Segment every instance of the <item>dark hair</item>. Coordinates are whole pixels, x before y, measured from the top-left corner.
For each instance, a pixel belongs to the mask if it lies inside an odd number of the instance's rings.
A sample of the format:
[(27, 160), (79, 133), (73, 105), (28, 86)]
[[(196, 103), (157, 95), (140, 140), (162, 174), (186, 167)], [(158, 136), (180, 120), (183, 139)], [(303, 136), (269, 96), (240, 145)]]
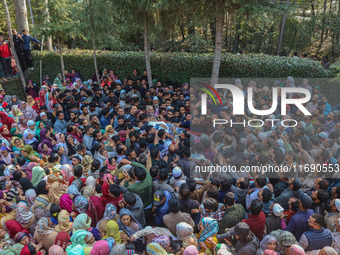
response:
[(28, 243), (27, 246), (29, 250), (30, 254), (31, 255), (36, 255), (37, 254), (36, 249), (33, 245), (32, 243)]
[(82, 165), (76, 165), (73, 169), (74, 176), (80, 178), (81, 178), (81, 177), (83, 173), (83, 169)]
[(97, 159), (94, 159), (91, 165), (91, 169), (94, 170), (99, 170), (101, 166), (101, 162)]
[(183, 242), (180, 240), (173, 240), (171, 236), (170, 238), (170, 242), (171, 252), (175, 254), (177, 254), (181, 249), (183, 245)]
[(263, 176), (259, 176), (255, 179), (256, 181), (256, 182), (261, 188), (265, 186), (267, 181), (265, 177)]
[(21, 172), (17, 170), (17, 172), (16, 170), (13, 174), (13, 180), (18, 181), (20, 181), (18, 180), (22, 177), (22, 173)]
[(190, 189), (188, 184), (187, 183), (183, 183), (180, 187), (180, 188), (179, 192), (182, 198), (185, 199), (189, 198), (190, 194)]
[(133, 193), (129, 192), (126, 192), (123, 196), (124, 199), (126, 203), (130, 206), (136, 205), (135, 204), (137, 200), (136, 197)]
[(163, 168), (161, 169), (160, 169), (159, 173), (159, 177), (160, 181), (164, 181), (167, 180), (167, 179), (169, 175), (169, 170), (167, 168)]
[(207, 209), (213, 211), (213, 212), (217, 211), (219, 204), (218, 206), (218, 202), (217, 200), (212, 198), (207, 198), (209, 199), (205, 199), (205, 201), (203, 203), (204, 208), (207, 210)]
[(298, 191), (302, 186), (302, 184), (300, 180), (296, 178), (295, 178), (292, 183), (293, 187), (293, 191)]
[(40, 181), (37, 186), (36, 189), (37, 196), (41, 195), (44, 194), (42, 195), (47, 195), (49, 191), (46, 188), (46, 181), (42, 180), (44, 181)]
[[(53, 217), (57, 218), (58, 216), (58, 215), (62, 209), (59, 204), (55, 203), (52, 203), (50, 207), (50, 213)], [(55, 214), (57, 215), (54, 215)]]
[(154, 159), (158, 157), (156, 156), (158, 156), (160, 152), (158, 148), (159, 147), (155, 147), (151, 150), (150, 154), (152, 159), (153, 158)]
[(121, 193), (121, 189), (119, 185), (116, 184), (112, 184), (109, 186), (109, 190), (111, 194), (115, 197), (119, 197)]
[(23, 157), (19, 157), (21, 158), (17, 158), (17, 162), (19, 166), (21, 166), (25, 165), (26, 161)]
[(250, 211), (252, 215), (259, 215), (262, 210), (262, 204), (260, 200), (256, 199), (254, 200), (253, 200), (250, 207)]
[(140, 167), (134, 167), (134, 174), (139, 181), (143, 181), (146, 177), (147, 175), (145, 169), (144, 169)]
[(190, 191), (191, 192), (193, 192), (196, 188), (196, 183), (194, 179), (187, 179), (186, 183), (188, 184)]
[(86, 147), (84, 143), (81, 143), (77, 145), (77, 149), (78, 153), (80, 151), (84, 151), (82, 150), (86, 149)]
[(56, 153), (52, 153), (48, 159), (48, 162), (53, 163), (57, 162), (59, 158), (59, 155)]
[(325, 203), (329, 198), (329, 194), (326, 190), (320, 189), (318, 190), (317, 191), (317, 199), (320, 200), (320, 203)]
[(229, 191), (230, 187), (231, 189), (232, 183), (232, 179), (230, 178), (223, 178), (221, 181), (220, 185), (222, 190), (225, 191)]
[(227, 206), (231, 206), (234, 205), (235, 201), (235, 197), (234, 193), (230, 192), (229, 192), (225, 194), (224, 197), (224, 201)]
[(152, 178), (157, 178), (159, 173), (159, 169), (160, 170), (158, 165), (155, 165), (151, 167), (150, 170), (150, 174)]
[(322, 180), (318, 182), (318, 183), (320, 187), (320, 189), (327, 190), (329, 185), (329, 183), (327, 179), (323, 178), (322, 179)]
[(271, 200), (272, 196), (272, 192), (268, 189), (263, 189), (262, 192), (263, 202), (269, 202)]
[(299, 202), (300, 201), (296, 200), (295, 201), (291, 203), (291, 210), (295, 212), (298, 212), (299, 208)]
[(317, 224), (321, 227), (325, 226), (324, 225), (324, 217), (320, 214), (316, 213), (312, 215), (312, 219), (313, 218), (315, 219), (315, 223)]
[(168, 203), (169, 209), (171, 213), (178, 213), (180, 209), (180, 201), (178, 199), (174, 198), (170, 199)]
[(57, 117), (58, 118), (60, 114), (65, 114), (61, 111), (57, 111), (56, 115)]
[(207, 190), (207, 194), (209, 198), (213, 198), (217, 200), (219, 196), (219, 190), (216, 188), (210, 188)]
[(244, 181), (240, 182), (239, 184), (241, 189), (248, 189), (249, 185), (249, 179), (248, 178), (244, 178)]

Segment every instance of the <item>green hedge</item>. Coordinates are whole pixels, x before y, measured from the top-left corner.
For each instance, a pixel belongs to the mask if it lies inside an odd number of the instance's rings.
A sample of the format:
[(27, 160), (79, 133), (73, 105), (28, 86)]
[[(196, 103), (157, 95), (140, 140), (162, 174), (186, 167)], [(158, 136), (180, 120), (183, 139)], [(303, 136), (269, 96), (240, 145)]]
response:
[[(236, 55), (223, 53), (220, 71), (220, 77), (269, 77), (282, 78), (290, 75), (294, 77), (306, 77), (311, 78), (334, 77), (336, 72), (332, 69), (326, 70), (317, 62), (307, 59), (271, 56), (258, 54)], [(173, 82), (177, 82), (181, 83), (186, 82), (195, 77), (210, 78), (213, 60), (213, 54), (205, 54), (185, 53), (179, 52), (177, 53), (151, 53), (151, 65), (153, 76), (163, 81), (167, 79)], [(98, 68), (101, 70), (105, 68), (114, 70), (117, 75), (122, 79), (131, 75), (133, 68), (137, 68), (140, 72), (145, 69), (145, 60), (143, 52), (115, 52), (99, 51), (97, 56)], [(63, 53), (64, 57), (65, 69), (69, 70), (73, 68), (77, 69), (83, 79), (90, 79), (94, 73), (94, 69), (93, 52), (88, 50), (68, 50)], [(35, 51), (32, 53), (34, 60), (35, 71), (26, 77), (39, 84), (39, 60), (42, 59), (43, 63), (43, 74), (48, 74), (53, 78), (60, 72), (60, 59), (57, 51), (52, 52), (44, 51), (43, 52)]]

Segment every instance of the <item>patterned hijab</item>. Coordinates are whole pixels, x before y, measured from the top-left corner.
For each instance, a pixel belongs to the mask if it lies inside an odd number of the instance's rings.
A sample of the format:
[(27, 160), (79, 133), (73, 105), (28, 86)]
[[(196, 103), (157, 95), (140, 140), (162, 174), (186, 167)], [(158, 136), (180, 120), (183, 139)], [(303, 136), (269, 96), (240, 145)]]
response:
[(29, 207), (31, 207), (36, 199), (37, 195), (36, 197), (36, 193), (34, 189), (30, 189), (26, 191), (25, 194), (26, 201), (28, 202)]
[(75, 246), (80, 245), (84, 248), (85, 247), (87, 247), (86, 242), (92, 238), (93, 237), (91, 233), (85, 230), (81, 229), (82, 230), (78, 230), (73, 233), (71, 239), (70, 239), (72, 243), (73, 244), (69, 245), (66, 249), (66, 253), (67, 252), (74, 248)]
[(87, 230), (91, 227), (91, 223), (92, 221), (90, 217), (86, 214), (84, 213), (80, 213), (75, 219), (73, 225), (73, 231), (76, 231), (81, 229), (86, 230)]
[(37, 223), (36, 228), (37, 233), (42, 236), (46, 236), (50, 234), (55, 230), (49, 226), (50, 222), (48, 219), (49, 218), (43, 217), (45, 218), (41, 218)]
[(50, 203), (55, 203), (59, 204), (60, 203), (60, 199), (61, 197), (64, 193), (66, 189), (66, 186), (61, 184), (61, 183), (57, 181), (52, 183), (49, 189), (49, 199)]
[(201, 233), (199, 238), (199, 242), (203, 242), (209, 237), (214, 235), (218, 233), (218, 224), (217, 220), (214, 219), (210, 217), (207, 217), (202, 219), (203, 229)]
[(31, 212), (29, 207), (27, 203), (22, 201), (20, 201), (17, 205), (16, 221), (22, 225), (28, 224), (30, 220), (34, 214)]
[(74, 205), (76, 209), (79, 213), (85, 213), (88, 209), (89, 203), (85, 196), (80, 195), (76, 197), (75, 198), (73, 202)]
[(103, 220), (114, 220), (117, 216), (117, 210), (116, 206), (110, 203), (108, 205), (107, 203), (105, 210), (103, 218)]
[(167, 255), (167, 252), (162, 248), (160, 244), (156, 243), (150, 243), (147, 247), (147, 253), (151, 255)]
[(73, 222), (70, 222), (70, 220), (69, 213), (65, 210), (61, 210), (59, 214), (58, 215), (58, 225), (55, 226), (55, 230), (58, 232), (64, 232), (62, 231), (68, 232), (72, 229), (73, 225)]
[(277, 238), (275, 236), (268, 234), (270, 235), (266, 235), (262, 240), (260, 244), (260, 248), (259, 250), (262, 254), (267, 248), (268, 250), (268, 246), (267, 246), (269, 242), (271, 242), (275, 241), (277, 244)]

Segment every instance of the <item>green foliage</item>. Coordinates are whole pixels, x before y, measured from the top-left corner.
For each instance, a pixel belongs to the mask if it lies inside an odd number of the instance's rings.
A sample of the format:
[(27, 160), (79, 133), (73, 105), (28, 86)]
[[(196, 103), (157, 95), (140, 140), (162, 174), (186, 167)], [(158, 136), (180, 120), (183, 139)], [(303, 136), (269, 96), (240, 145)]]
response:
[[(299, 59), (284, 57), (280, 57), (256, 54), (242, 55), (223, 54), (221, 62), (220, 77), (268, 77), (279, 78), (291, 75), (294, 77), (331, 77), (335, 76), (336, 70), (324, 70), (320, 63), (307, 59)], [(163, 81), (168, 80), (181, 83), (190, 81), (190, 78), (200, 77), (206, 78), (211, 76), (211, 68), (213, 61), (213, 54), (177, 53), (151, 53), (151, 66), (155, 77)], [(145, 57), (143, 52), (116, 52), (98, 51), (97, 56), (98, 67), (101, 71), (105, 68), (114, 70), (122, 80), (131, 75), (133, 68), (137, 68), (141, 73), (145, 68)], [(80, 51), (67, 51), (63, 53), (66, 71), (74, 68), (78, 71), (83, 80), (91, 79), (94, 73), (93, 66), (93, 59), (92, 50)], [(49, 74), (52, 78), (62, 71), (60, 71), (59, 56), (57, 52), (52, 52), (44, 51), (41, 53), (37, 51), (32, 52), (36, 64), (34, 72), (27, 77), (37, 83), (39, 80), (39, 60), (42, 59), (43, 63), (43, 74)]]

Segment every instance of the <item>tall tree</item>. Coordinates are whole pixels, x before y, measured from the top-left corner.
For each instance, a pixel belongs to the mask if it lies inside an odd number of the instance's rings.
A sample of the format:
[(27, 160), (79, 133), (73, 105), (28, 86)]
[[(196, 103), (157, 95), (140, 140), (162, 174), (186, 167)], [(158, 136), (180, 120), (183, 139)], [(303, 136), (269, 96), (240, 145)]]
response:
[(26, 0), (15, 0), (15, 5), (16, 21), (17, 29), (20, 34), (24, 29), (28, 31), (29, 33), (29, 28), (27, 11)]
[[(283, 15), (282, 18), (280, 29), (278, 42), (277, 47), (276, 53), (279, 54), (281, 53), (281, 49), (283, 41), (285, 28), (286, 24), (287, 15), (287, 11), (289, 10), (285, 10)], [(286, 0), (287, 9), (288, 9), (289, 3), (290, 5), (290, 0)]]
[(41, 34), (47, 36), (54, 36), (58, 42), (58, 46), (60, 58), (62, 75), (65, 81), (65, 72), (63, 56), (63, 43), (70, 38), (74, 38), (80, 34), (79, 27), (80, 22), (74, 17), (73, 13), (76, 12), (76, 3), (72, 0), (49, 0), (47, 5), (48, 9), (49, 20), (48, 22), (46, 18), (47, 12), (44, 13), (43, 22), (37, 27), (37, 31)]
[(12, 54), (14, 57), (17, 64), (17, 66), (19, 73), (23, 89), (25, 91), (26, 84), (24, 75), (21, 68), (20, 64), (19, 59), (15, 50), (13, 38), (12, 33), (11, 21), (9, 11), (6, 0), (3, 0), (3, 4), (6, 16), (8, 29), (8, 32), (10, 40), (11, 50)]
[(225, 8), (226, 0), (219, 0), (216, 7), (217, 7), (217, 11), (216, 30), (215, 43), (214, 60), (212, 69), (211, 84), (213, 86), (218, 83), (219, 73), (221, 58), (223, 42), (223, 31), (225, 12)]
[[(50, 0), (45, 0), (45, 6), (44, 13), (46, 18), (46, 22), (50, 22), (50, 18), (48, 6), (48, 1)], [(49, 50), (53, 50), (52, 37), (53, 36), (47, 36), (46, 45), (47, 45), (47, 49)]]

